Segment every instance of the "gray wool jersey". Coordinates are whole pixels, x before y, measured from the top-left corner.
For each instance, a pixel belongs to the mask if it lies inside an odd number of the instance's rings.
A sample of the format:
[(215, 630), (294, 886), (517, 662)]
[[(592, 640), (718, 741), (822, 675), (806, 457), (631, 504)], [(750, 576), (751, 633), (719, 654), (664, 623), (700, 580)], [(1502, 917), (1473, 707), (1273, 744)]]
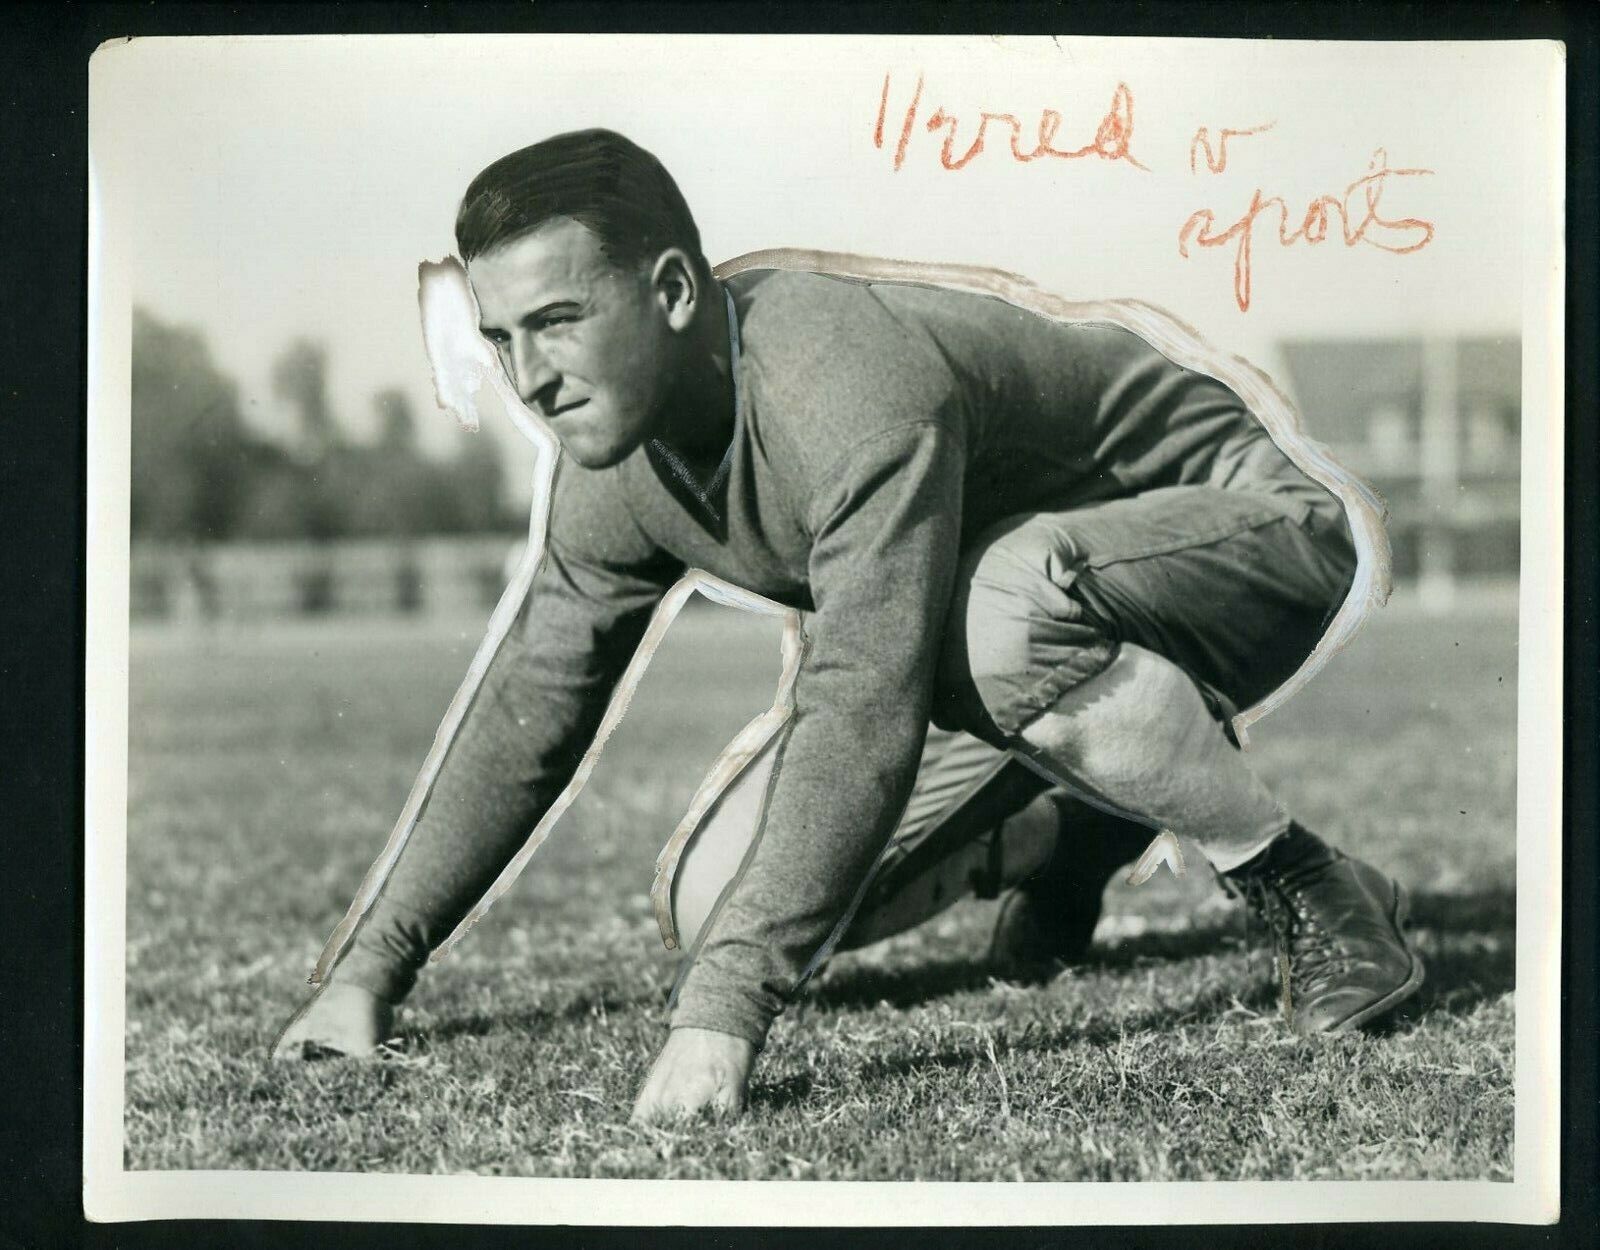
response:
[(661, 595), (691, 567), (808, 612), (793, 714), (771, 786), (759, 852), (728, 899), (680, 987), (671, 1023), (732, 1032), (760, 1044), (885, 845), (908, 797), (933, 708), (934, 669), (958, 560), (965, 546), (996, 522), (1019, 513), (1073, 509), (1163, 486), (1199, 484), (1328, 496), (1299, 473), (1225, 385), (1175, 365), (1131, 332), (1106, 324), (1056, 323), (988, 296), (764, 270), (729, 279), (742, 345), (737, 365), (738, 412), (725, 477), (702, 502), (649, 444), (615, 467), (593, 472), (564, 461), (557, 472), (547, 549), (517, 630), (502, 650), (447, 760), (427, 809), (341, 971), (393, 997), (486, 889), (572, 775)]

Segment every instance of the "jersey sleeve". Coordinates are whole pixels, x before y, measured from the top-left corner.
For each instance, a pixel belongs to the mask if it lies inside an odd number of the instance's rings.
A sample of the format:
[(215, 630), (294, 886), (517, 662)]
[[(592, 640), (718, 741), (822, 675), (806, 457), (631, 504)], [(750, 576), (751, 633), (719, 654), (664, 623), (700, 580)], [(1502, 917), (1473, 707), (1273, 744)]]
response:
[(838, 929), (892, 833), (909, 796), (927, 729), (934, 669), (959, 546), (964, 455), (960, 436), (941, 421), (925, 420), (890, 428), (858, 446), (830, 473), (812, 508), (814, 531), (810, 572), (815, 612), (808, 621), (793, 714), (776, 764), (756, 853), (711, 926), (679, 992), (671, 1023), (734, 1033), (761, 1045), (773, 1019), (796, 992), (822, 946)]
[(682, 573), (682, 567), (644, 542), (624, 508), (576, 471), (563, 481), (564, 465), (556, 483), (547, 545), (514, 627), (495, 656), (447, 755), (421, 818), (340, 968), (340, 975), (394, 1000), (409, 990), (417, 969), (486, 892), (572, 776), (592, 739), (618, 681), (662, 596)]

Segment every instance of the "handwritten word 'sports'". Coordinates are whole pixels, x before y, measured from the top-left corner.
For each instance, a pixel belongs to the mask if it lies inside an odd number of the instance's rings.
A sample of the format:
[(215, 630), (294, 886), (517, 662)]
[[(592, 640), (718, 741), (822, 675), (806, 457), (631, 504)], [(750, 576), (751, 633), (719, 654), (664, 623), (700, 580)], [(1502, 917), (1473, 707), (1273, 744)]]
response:
[(1281, 196), (1265, 196), (1259, 187), (1253, 193), (1244, 214), (1225, 229), (1219, 231), (1214, 211), (1202, 208), (1191, 215), (1178, 233), (1178, 254), (1187, 260), (1191, 243), (1205, 249), (1234, 244), (1234, 296), (1241, 313), (1250, 309), (1252, 290), (1252, 244), (1258, 218), (1274, 210), (1278, 214), (1277, 237), (1282, 248), (1302, 242), (1312, 246), (1329, 240), (1332, 220), (1338, 218), (1338, 235), (1347, 247), (1363, 244), (1396, 254), (1409, 254), (1425, 248), (1434, 238), (1435, 224), (1418, 218), (1386, 218), (1379, 210), (1388, 181), (1432, 174), (1427, 168), (1389, 168), (1385, 151), (1380, 147), (1374, 154), (1367, 173), (1350, 183), (1341, 195), (1321, 195), (1311, 201), (1294, 229), (1290, 229), (1291, 209)]

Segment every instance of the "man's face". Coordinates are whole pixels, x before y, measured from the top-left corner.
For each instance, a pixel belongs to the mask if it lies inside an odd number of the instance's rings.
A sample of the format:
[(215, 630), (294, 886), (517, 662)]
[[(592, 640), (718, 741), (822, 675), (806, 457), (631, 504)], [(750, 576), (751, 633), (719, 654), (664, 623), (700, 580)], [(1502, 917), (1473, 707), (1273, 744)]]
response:
[(587, 468), (605, 468), (625, 458), (655, 431), (671, 382), (673, 335), (648, 273), (618, 269), (604, 253), (595, 235), (580, 223), (562, 217), (472, 260), (467, 271), (480, 311), (480, 330), (496, 349), (508, 375), (524, 402), (547, 422), (568, 455)]

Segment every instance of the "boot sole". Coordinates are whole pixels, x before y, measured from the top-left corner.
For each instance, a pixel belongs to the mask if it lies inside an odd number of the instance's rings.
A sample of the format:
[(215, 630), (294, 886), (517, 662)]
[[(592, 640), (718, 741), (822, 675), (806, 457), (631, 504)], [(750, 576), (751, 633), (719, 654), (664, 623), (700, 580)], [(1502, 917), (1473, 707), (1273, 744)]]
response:
[(1390, 920), (1402, 946), (1407, 952), (1411, 966), (1407, 980), (1388, 995), (1321, 1032), (1325, 1035), (1345, 1033), (1356, 1029), (1386, 1014), (1417, 992), (1425, 980), (1425, 969), (1422, 959), (1407, 937), (1404, 927), (1409, 918), (1409, 898), (1405, 890), (1397, 883), (1392, 883), (1393, 893), (1390, 912)]

